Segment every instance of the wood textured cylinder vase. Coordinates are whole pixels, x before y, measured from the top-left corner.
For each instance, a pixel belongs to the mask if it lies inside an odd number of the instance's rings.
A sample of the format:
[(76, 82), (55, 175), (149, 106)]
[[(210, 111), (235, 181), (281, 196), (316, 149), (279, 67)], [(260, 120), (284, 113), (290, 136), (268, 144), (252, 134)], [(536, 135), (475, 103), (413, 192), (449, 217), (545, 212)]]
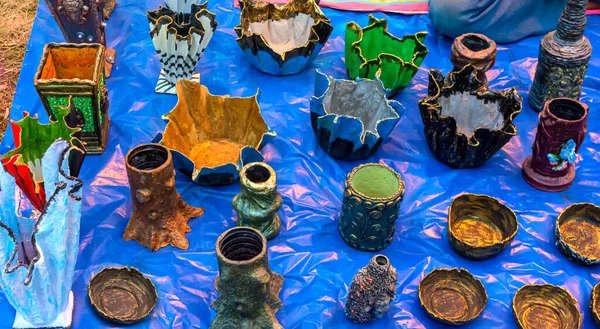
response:
[(190, 245), (184, 233), (192, 231), (187, 222), (192, 218), (202, 215), (205, 210), (190, 206), (183, 200), (175, 188), (175, 171), (173, 167), (171, 154), (167, 148), (159, 144), (142, 144), (129, 151), (125, 158), (132, 199), (132, 215), (123, 236), (123, 240), (134, 240), (152, 251), (156, 251), (163, 247), (170, 245), (182, 249), (187, 249)]
[(344, 241), (353, 248), (366, 251), (378, 251), (387, 247), (392, 241), (396, 227), (395, 222), (398, 217), (400, 206), (405, 190), (405, 186), (401, 176), (392, 169), (384, 165), (372, 163), (358, 166), (349, 174), (346, 180), (344, 196), (339, 224), (339, 231)]

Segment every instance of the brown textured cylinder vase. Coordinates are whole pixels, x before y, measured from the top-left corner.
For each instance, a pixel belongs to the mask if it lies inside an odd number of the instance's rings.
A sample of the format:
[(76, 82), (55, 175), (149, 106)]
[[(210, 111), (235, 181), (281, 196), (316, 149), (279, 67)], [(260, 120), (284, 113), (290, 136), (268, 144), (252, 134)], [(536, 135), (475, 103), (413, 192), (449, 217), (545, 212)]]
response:
[(534, 111), (540, 112), (547, 101), (553, 98), (566, 97), (579, 101), (582, 89), (582, 85), (588, 66), (592, 51), (592, 47), (589, 41), (584, 35), (586, 24), (586, 7), (589, 0), (568, 0), (566, 7), (560, 17), (556, 30), (549, 33), (542, 39), (539, 52), (539, 59), (534, 80), (529, 93), (529, 104)]
[(356, 323), (367, 323), (383, 316), (389, 308), (390, 304), (396, 297), (396, 291), (397, 275), (396, 270), (390, 263), (389, 259), (383, 255), (377, 255), (370, 260), (368, 265), (359, 270), (353, 278), (345, 308), (345, 315), (352, 321)]
[(344, 241), (353, 248), (365, 251), (379, 251), (389, 246), (393, 238), (400, 209), (400, 205), (405, 191), (405, 186), (401, 176), (388, 166), (375, 163), (359, 165), (348, 176), (345, 183), (345, 188), (341, 214), (338, 225), (340, 234)]
[(567, 290), (561, 287), (548, 284), (532, 284), (521, 287), (514, 296), (512, 304), (513, 312), (521, 329), (580, 329), (581, 315), (577, 306), (577, 302)]
[(455, 39), (451, 48), (450, 59), (454, 66), (454, 71), (461, 71), (466, 65), (470, 64), (476, 67), (477, 71), (477, 77), (486, 87), (488, 83), (486, 72), (495, 64), (497, 51), (496, 44), (494, 41), (482, 34), (468, 33), (460, 36)]
[(523, 176), (529, 184), (541, 190), (554, 192), (566, 190), (571, 186), (575, 177), (575, 170), (574, 165), (579, 159), (578, 153), (587, 131), (587, 124), (588, 106), (580, 102), (567, 98), (557, 98), (549, 101), (545, 104), (544, 109), (540, 114), (536, 136), (532, 149), (532, 155), (527, 158), (523, 165)]
[(283, 278), (280, 274), (271, 271), (268, 260), (267, 240), (261, 232), (253, 228), (247, 227), (236, 227), (226, 231), (216, 241), (216, 251), (219, 274), (215, 281), (215, 286), (220, 296), (212, 305), (217, 314), (210, 326), (210, 329), (254, 328), (267, 329), (283, 329), (275, 317), (275, 313), (281, 308), (282, 304), (278, 296), (282, 286)]
[(175, 171), (173, 167), (171, 154), (167, 148), (159, 144), (143, 144), (134, 148), (127, 153), (125, 160), (132, 198), (132, 215), (123, 236), (123, 240), (134, 240), (152, 251), (156, 251), (163, 247), (170, 245), (182, 249), (187, 249), (190, 244), (184, 234), (192, 230), (187, 223), (191, 218), (200, 216), (204, 213), (203, 209), (190, 206), (180, 196), (175, 187)]

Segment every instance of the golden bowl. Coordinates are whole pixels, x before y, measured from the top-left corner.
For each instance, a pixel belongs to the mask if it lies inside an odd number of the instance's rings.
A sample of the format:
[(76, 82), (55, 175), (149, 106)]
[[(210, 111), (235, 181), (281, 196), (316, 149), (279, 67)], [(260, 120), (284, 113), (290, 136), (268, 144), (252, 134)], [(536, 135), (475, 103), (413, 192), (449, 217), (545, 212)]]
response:
[(249, 98), (211, 95), (206, 87), (198, 83), (187, 80), (179, 80), (176, 85), (178, 102), (174, 108), (162, 118), (167, 122), (164, 133), (155, 139), (171, 150), (173, 157), (174, 166), (180, 171), (190, 176), (193, 181), (202, 185), (218, 185), (231, 184), (238, 179), (240, 170), (245, 164), (264, 160), (259, 150), (277, 134), (269, 128), (261, 113), (258, 101), (258, 93)]
[(469, 259), (478, 260), (488, 259), (494, 257), (506, 248), (514, 238), (518, 230), (518, 223), (516, 214), (508, 207), (496, 199), (489, 196), (465, 193), (453, 200), (448, 212), (448, 238), (453, 249), (459, 254)]
[(577, 306), (577, 302), (567, 290), (561, 287), (548, 284), (534, 284), (523, 286), (518, 290), (513, 299), (513, 311), (520, 329), (579, 329), (581, 316)]
[(599, 301), (600, 297), (600, 283), (599, 283), (594, 286), (591, 296), (590, 303), (590, 310), (591, 308), (593, 318), (595, 322), (599, 327), (600, 325), (600, 305)]
[(590, 203), (577, 203), (566, 208), (557, 218), (555, 228), (555, 243), (561, 252), (571, 260), (579, 264), (586, 265), (600, 265), (600, 207)]
[(484, 309), (487, 303), (487, 296), (486, 291), (481, 281), (473, 277), (467, 270), (453, 268), (455, 269), (435, 269), (426, 276), (423, 279), (419, 285), (418, 292), (421, 305), (432, 318), (440, 322), (451, 325), (460, 325), (471, 321), (478, 317)]

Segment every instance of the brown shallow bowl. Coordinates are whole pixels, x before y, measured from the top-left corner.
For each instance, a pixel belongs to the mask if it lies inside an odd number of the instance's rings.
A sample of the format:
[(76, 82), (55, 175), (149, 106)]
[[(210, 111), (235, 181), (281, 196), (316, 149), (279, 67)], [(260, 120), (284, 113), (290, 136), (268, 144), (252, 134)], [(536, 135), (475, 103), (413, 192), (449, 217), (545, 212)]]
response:
[(532, 285), (525, 285), (518, 290), (513, 299), (513, 312), (521, 329), (576, 329), (580, 328), (580, 320), (581, 316), (577, 306), (577, 302), (567, 290), (561, 287), (548, 284), (534, 284)]
[(448, 238), (453, 249), (459, 254), (467, 258), (477, 260), (488, 259), (494, 257), (507, 247), (514, 238), (518, 230), (518, 223), (516, 214), (508, 207), (496, 199), (489, 196), (465, 193), (459, 196), (453, 200), (448, 212)]
[(600, 207), (589, 203), (577, 203), (568, 207), (558, 216), (555, 227), (555, 243), (561, 252), (571, 260), (582, 265), (596, 265), (600, 264)]
[(599, 327), (600, 325), (600, 283), (599, 283), (594, 286), (591, 296), (590, 303), (590, 310), (591, 308), (593, 318), (595, 322)]
[(487, 303), (487, 296), (486, 291), (481, 281), (473, 277), (467, 270), (453, 268), (455, 269), (436, 269), (425, 276), (419, 285), (419, 298), (421, 305), (432, 318), (443, 323), (453, 325), (460, 325), (471, 321), (478, 317), (484, 309)]
[(154, 307), (158, 299), (157, 293), (155, 287), (151, 281), (135, 268), (121, 267), (123, 268), (106, 268), (102, 270), (91, 279), (88, 288), (88, 295), (92, 305), (97, 312), (104, 318), (110, 321), (122, 324), (129, 324), (137, 322), (148, 316)]

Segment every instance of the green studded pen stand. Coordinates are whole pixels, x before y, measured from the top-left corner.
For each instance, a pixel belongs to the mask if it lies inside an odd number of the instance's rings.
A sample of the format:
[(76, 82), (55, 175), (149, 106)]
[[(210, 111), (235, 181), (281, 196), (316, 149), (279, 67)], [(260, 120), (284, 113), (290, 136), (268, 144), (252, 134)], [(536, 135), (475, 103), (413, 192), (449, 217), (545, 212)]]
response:
[(347, 176), (342, 204), (342, 208), (338, 224), (340, 236), (348, 245), (356, 249), (366, 251), (378, 251), (386, 248), (392, 242), (396, 226), (396, 220), (399, 216), (400, 206), (405, 190), (405, 185), (400, 175), (388, 166), (375, 163), (359, 165)]
[(40, 65), (34, 79), (35, 87), (49, 116), (55, 120), (56, 115), (61, 108), (69, 105), (69, 96), (71, 96), (77, 113), (77, 124), (82, 130), (82, 140), (86, 147), (88, 154), (101, 154), (104, 150), (110, 121), (108, 117), (108, 93), (105, 85), (104, 66), (104, 55), (105, 47), (99, 44), (50, 43), (45, 46)]

